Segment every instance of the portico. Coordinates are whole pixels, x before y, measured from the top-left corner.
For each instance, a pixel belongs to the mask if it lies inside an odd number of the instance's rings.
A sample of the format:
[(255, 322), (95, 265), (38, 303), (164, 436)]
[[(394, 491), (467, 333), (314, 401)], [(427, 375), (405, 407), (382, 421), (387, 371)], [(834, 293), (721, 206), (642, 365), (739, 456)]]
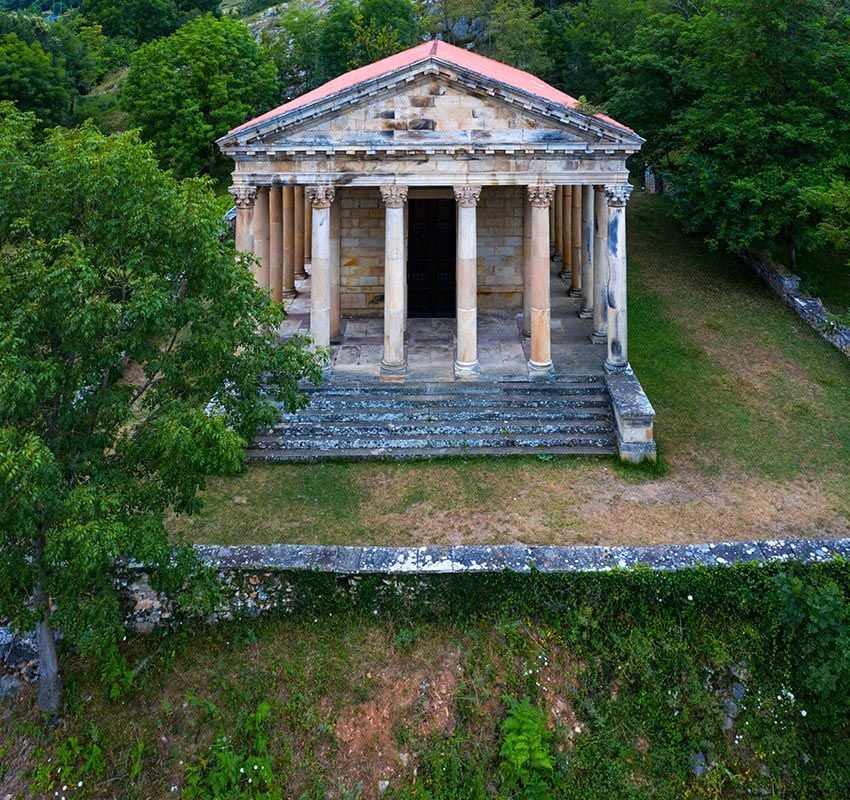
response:
[(349, 73), (229, 132), (218, 144), (236, 163), (231, 191), (237, 206), (236, 249), (254, 254), (255, 279), (279, 302), (295, 297), (309, 260), (310, 334), (317, 346), (326, 347), (340, 338), (344, 320), (381, 319), (381, 357), (374, 377), (391, 382), (409, 380), (417, 368), (409, 363), (405, 344), (418, 317), (452, 318), (453, 378), (476, 381), (482, 375), (481, 322), (500, 318), (528, 337), (524, 350), (526, 375), (534, 380), (554, 375), (552, 296), (578, 298), (571, 312), (587, 323), (581, 334), (587, 344), (599, 342), (599, 366), (609, 374), (629, 373), (627, 331), (626, 205), (630, 189), (625, 161), (643, 142), (633, 131), (603, 115), (583, 112), (576, 100), (524, 72), (435, 40)]

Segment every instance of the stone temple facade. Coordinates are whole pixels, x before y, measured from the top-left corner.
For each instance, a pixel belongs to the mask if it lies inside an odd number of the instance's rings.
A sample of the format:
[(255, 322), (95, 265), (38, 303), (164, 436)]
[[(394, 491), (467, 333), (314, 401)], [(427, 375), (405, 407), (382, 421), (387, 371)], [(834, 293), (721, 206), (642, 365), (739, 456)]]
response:
[(631, 191), (625, 161), (644, 141), (629, 128), (603, 115), (582, 110), (578, 101), (527, 73), (439, 41), (430, 41), (342, 76), (232, 130), (217, 142), (223, 153), (236, 161), (231, 191), (237, 205), (236, 246), (257, 256), (256, 280), (280, 302), (294, 297), (308, 261), (310, 272), (309, 332), (318, 346), (340, 341), (343, 319), (371, 317), (383, 319), (383, 346), (375, 377), (395, 382), (411, 378), (404, 340), (412, 319), (453, 318), (454, 374), (457, 379), (476, 379), (481, 373), (478, 336), (480, 314), (497, 311), (518, 319), (527, 341), (527, 373), (532, 379), (553, 374), (551, 296), (562, 288), (553, 283), (553, 254), (570, 295), (578, 298), (576, 313), (588, 320), (587, 339), (605, 345), (602, 359), (606, 374), (627, 376), (626, 406), (640, 409), (642, 422), (631, 430), (617, 419), (621, 454), (629, 439), (637, 456), (653, 455), (651, 409), (628, 363), (626, 255), (626, 205)]

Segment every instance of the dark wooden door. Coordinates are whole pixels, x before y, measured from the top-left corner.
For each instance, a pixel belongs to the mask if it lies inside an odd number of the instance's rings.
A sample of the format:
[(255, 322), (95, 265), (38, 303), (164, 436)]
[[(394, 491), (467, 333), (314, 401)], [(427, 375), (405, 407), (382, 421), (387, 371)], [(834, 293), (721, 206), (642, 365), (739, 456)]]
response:
[(407, 264), (408, 276), (408, 313), (410, 317), (454, 317), (456, 312), (455, 261), (456, 212), (454, 199), (411, 199), (409, 203)]

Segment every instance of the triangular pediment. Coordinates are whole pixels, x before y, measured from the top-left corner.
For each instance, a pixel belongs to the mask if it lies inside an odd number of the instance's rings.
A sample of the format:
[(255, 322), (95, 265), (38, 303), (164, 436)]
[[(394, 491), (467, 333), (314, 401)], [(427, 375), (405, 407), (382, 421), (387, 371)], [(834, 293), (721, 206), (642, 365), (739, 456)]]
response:
[(572, 106), (576, 101), (538, 81), (539, 85), (551, 90), (548, 97), (454, 63), (432, 56), (413, 63), (403, 64), (375, 78), (345, 84), (343, 75), (338, 91), (322, 91), (323, 87), (239, 127), (218, 141), (225, 154), (245, 148), (260, 148), (267, 151), (310, 148), (323, 149), (412, 149), (449, 146), (466, 146), (475, 149), (531, 148), (536, 149), (564, 148), (638, 150), (643, 139), (622, 125), (600, 115), (588, 114)]

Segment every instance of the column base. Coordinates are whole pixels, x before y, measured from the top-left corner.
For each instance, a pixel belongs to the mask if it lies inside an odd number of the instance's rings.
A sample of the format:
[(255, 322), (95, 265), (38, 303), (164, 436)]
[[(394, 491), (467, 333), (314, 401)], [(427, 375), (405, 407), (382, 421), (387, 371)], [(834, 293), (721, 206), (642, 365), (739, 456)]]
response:
[(303, 280), (308, 278), (309, 276), (307, 272), (302, 269), (301, 271), (295, 273), (294, 275), (295, 279), (299, 280)]
[(628, 362), (610, 362), (607, 358), (604, 364), (604, 371), (610, 374), (627, 372), (630, 368)]
[(342, 343), (344, 338), (342, 332), (337, 332), (335, 333), (331, 333), (330, 338), (330, 343), (333, 345), (338, 345)]
[(589, 319), (593, 317), (593, 308), (580, 308), (578, 312), (577, 311), (577, 316), (582, 319)]
[(581, 288), (569, 288), (566, 294), (570, 297), (582, 297), (582, 292)]
[(402, 362), (399, 364), (391, 364), (385, 363), (382, 359), (380, 366), (380, 380), (385, 381), (403, 381), (406, 376), (406, 362)]
[(454, 374), (456, 379), (461, 380), (474, 380), (479, 378), (481, 373), (480, 364), (477, 360), (475, 362), (469, 363), (463, 363), (456, 361), (454, 365)]
[(299, 294), (298, 290), (293, 289), (291, 290), (283, 291), (281, 296), (285, 299), (292, 299), (296, 298)]
[(534, 378), (543, 378), (551, 376), (555, 373), (554, 365), (550, 362), (547, 364), (538, 364), (531, 361), (527, 362), (529, 377)]
[(524, 327), (521, 332), (522, 337), (528, 339), (532, 338), (531, 337), (531, 333), (530, 329), (526, 330)]
[(570, 267), (563, 267), (559, 273), (559, 277), (563, 279), (571, 279), (572, 271)]
[(594, 344), (603, 344), (607, 343), (607, 331), (593, 331), (588, 339)]

